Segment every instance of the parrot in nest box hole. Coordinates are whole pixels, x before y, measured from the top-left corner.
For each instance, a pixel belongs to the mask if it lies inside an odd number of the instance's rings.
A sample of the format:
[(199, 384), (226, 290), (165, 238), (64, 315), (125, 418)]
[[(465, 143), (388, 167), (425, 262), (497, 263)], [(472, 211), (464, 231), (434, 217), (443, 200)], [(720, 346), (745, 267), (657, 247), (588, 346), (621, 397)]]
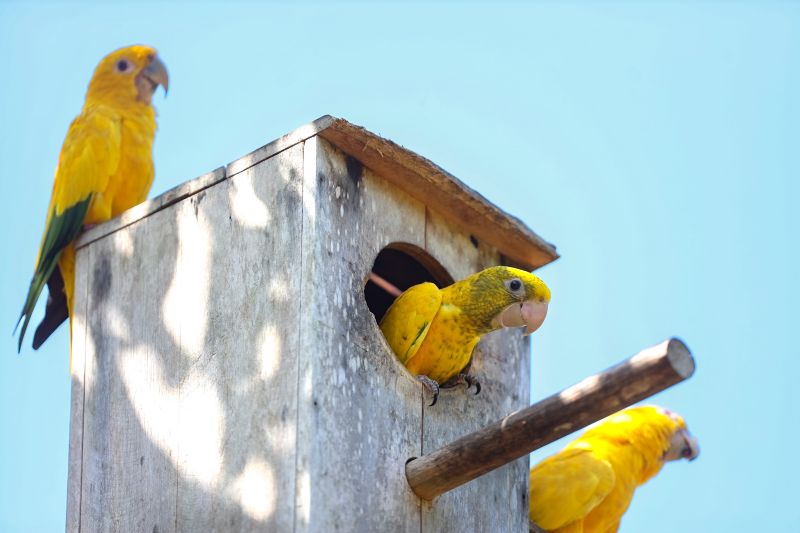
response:
[(682, 417), (666, 409), (655, 406), (641, 406), (623, 410), (603, 420), (556, 454), (541, 461), (530, 471), (530, 520), (546, 531), (561, 533), (613, 533), (618, 530), (621, 518), (628, 508), (636, 488), (657, 474), (665, 462), (686, 458), (693, 461), (699, 454), (698, 441), (689, 433)]
[(43, 236), (28, 293), (17, 324), (22, 323), (18, 344), (19, 351), (38, 297), (47, 283), (49, 294), (44, 318), (34, 334), (33, 346), (36, 350), (62, 322), (72, 315), (75, 261), (74, 241), (84, 226), (103, 222), (146, 199), (154, 177), (152, 148), (156, 127), (155, 112), (151, 104), (152, 95), (160, 84), (168, 91), (168, 72), (154, 49), (148, 46), (135, 45), (116, 50), (103, 58), (97, 66), (90, 81), (82, 111), (71, 123), (62, 146), (56, 170)]
[(526, 327), (526, 333), (530, 334), (541, 326), (545, 318), (550, 297), (550, 291), (543, 281), (526, 271), (506, 266), (496, 266), (484, 270), (442, 289), (431, 283), (423, 283), (410, 287), (395, 300), (381, 320), (380, 327), (389, 345), (398, 358), (433, 394), (432, 406), (436, 403), (440, 384), (450, 381), (476, 387), (476, 395), (480, 390), (480, 384), (470, 375), (463, 373), (470, 362), (474, 348), (483, 335), (504, 327)]

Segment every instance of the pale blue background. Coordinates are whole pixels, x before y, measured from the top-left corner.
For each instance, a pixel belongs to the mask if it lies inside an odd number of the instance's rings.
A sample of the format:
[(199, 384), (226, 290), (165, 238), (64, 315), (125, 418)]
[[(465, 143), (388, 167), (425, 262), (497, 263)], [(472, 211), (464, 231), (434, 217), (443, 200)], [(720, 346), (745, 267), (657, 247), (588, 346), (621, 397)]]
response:
[(57, 531), (64, 528), (69, 409), (68, 334), (64, 327), (37, 353), (26, 347), (19, 357), (11, 333), (25, 294), (42, 230), (54, 165), (68, 122), (79, 111), (90, 73), (101, 56), (119, 46), (139, 41), (157, 46), (171, 73), (172, 91), (155, 99), (159, 114), (154, 195), (225, 163), (327, 112), (349, 119), (431, 158), (558, 245), (563, 259), (539, 272), (554, 292), (549, 319), (534, 339), (533, 398), (547, 395), (673, 334), (683, 337), (697, 356), (696, 377), (652, 400), (684, 414), (703, 447), (699, 461), (668, 465), (660, 476), (640, 490), (623, 522), (622, 532), (800, 531), (797, 374), (799, 350), (792, 340), (798, 320), (798, 198), (800, 119), (800, 7), (793, 3), (599, 3), (384, 5), (185, 4), (0, 4), (0, 47), (3, 57), (0, 109), (2, 271), (0, 280), (0, 404), (0, 531)]

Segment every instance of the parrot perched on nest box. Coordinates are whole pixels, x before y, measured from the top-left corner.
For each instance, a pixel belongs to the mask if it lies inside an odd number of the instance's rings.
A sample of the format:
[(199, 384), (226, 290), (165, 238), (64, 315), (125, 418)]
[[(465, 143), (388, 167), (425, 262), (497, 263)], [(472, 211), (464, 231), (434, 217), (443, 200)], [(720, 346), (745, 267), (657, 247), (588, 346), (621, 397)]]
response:
[(483, 335), (503, 327), (526, 327), (526, 333), (530, 334), (541, 326), (545, 318), (550, 297), (550, 290), (539, 278), (523, 270), (504, 266), (496, 266), (484, 270), (442, 289), (431, 283), (423, 283), (410, 287), (395, 300), (381, 320), (380, 327), (389, 345), (399, 359), (433, 394), (432, 405), (436, 403), (440, 384), (451, 380), (476, 386), (477, 394), (481, 386), (473, 377), (463, 373), (470, 362), (474, 348)]
[(688, 431), (684, 420), (677, 414), (658, 406), (641, 406), (623, 410), (603, 420), (559, 452), (536, 465), (530, 472), (530, 520), (546, 531), (561, 533), (613, 533), (617, 531), (622, 517), (630, 503), (636, 488), (657, 474), (665, 462), (685, 458), (693, 461), (699, 454), (698, 442)]
[(154, 177), (152, 148), (156, 127), (155, 112), (151, 104), (151, 98), (159, 84), (168, 90), (168, 73), (154, 48), (136, 45), (119, 49), (104, 57), (96, 68), (90, 81), (82, 111), (71, 123), (62, 146), (56, 170), (44, 231), (32, 280), (17, 325), (22, 324), (18, 345), (19, 350), (38, 297), (47, 283), (49, 294), (44, 318), (34, 334), (33, 347), (38, 348), (62, 322), (72, 315), (75, 260), (74, 241), (84, 226), (103, 222), (146, 199)]

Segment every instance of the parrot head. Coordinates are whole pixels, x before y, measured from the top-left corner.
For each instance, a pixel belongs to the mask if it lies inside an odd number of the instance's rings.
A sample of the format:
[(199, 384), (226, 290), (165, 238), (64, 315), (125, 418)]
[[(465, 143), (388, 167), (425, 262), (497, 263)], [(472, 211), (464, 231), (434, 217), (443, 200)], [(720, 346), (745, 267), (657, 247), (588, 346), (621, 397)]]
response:
[(658, 473), (666, 462), (681, 459), (694, 460), (699, 454), (698, 440), (690, 434), (682, 417), (676, 413), (655, 405), (633, 406), (620, 411), (604, 419), (585, 432), (583, 436), (572, 444), (581, 447), (582, 443), (598, 441), (609, 443), (612, 447), (629, 446), (637, 450), (645, 460), (638, 483), (643, 483)]
[(102, 59), (95, 70), (88, 89), (86, 98), (88, 102), (97, 102), (113, 105), (123, 105), (139, 102), (149, 105), (153, 94), (159, 85), (163, 86), (166, 95), (169, 83), (168, 73), (164, 64), (159, 58), (155, 49), (144, 45), (134, 45), (115, 50)]
[(682, 417), (676, 413), (663, 408), (659, 408), (662, 414), (670, 418), (676, 423), (677, 427), (671, 435), (669, 442), (669, 447), (664, 454), (662, 458), (663, 462), (685, 459), (692, 461), (699, 456), (699, 444), (697, 438), (692, 435), (688, 430)]
[(699, 454), (698, 440), (689, 431), (683, 418), (676, 413), (660, 406), (648, 405), (628, 408), (612, 415), (586, 434), (601, 434), (608, 438), (622, 442), (628, 442), (643, 450), (650, 450), (654, 459), (658, 458), (660, 463), (682, 459), (694, 460)]
[(525, 327), (525, 335), (530, 334), (539, 328), (545, 319), (550, 298), (550, 291), (543, 281), (534, 275), (521, 269), (504, 266), (497, 266), (488, 268), (456, 284), (466, 288), (463, 307), (477, 325), (488, 331), (506, 327)]

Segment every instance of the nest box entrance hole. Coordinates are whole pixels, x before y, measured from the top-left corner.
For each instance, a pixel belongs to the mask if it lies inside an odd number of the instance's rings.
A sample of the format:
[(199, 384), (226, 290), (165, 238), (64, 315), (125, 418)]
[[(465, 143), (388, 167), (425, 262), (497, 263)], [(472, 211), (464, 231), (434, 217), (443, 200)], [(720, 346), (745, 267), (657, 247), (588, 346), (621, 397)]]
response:
[(372, 267), (372, 273), (364, 288), (364, 296), (368, 307), (379, 324), (388, 309), (396, 298), (395, 288), (402, 292), (414, 285), (425, 282), (432, 282), (441, 288), (452, 284), (454, 280), (447, 271), (440, 263), (424, 250), (414, 245), (403, 243), (393, 243), (384, 248), (377, 256)]

